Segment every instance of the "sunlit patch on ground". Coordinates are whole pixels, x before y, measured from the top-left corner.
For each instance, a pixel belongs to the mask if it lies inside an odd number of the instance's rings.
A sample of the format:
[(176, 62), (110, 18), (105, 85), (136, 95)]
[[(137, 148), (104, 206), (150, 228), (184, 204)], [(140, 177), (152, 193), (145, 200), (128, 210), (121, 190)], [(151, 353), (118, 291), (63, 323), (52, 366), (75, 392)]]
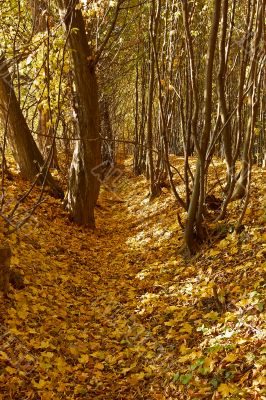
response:
[[(196, 257), (185, 260), (180, 252), (182, 245), (182, 231), (177, 221), (177, 208), (171, 193), (167, 190), (151, 203), (147, 201), (147, 185), (143, 177), (131, 178), (125, 174), (120, 180), (115, 196), (109, 191), (103, 189), (97, 211), (97, 228), (94, 233), (71, 224), (60, 203), (47, 195), (34, 216), (34, 222), (24, 227), (20, 237), (13, 235), (10, 239), (14, 255), (13, 264), (23, 272), (26, 287), (22, 291), (11, 289), (7, 302), (0, 301), (1, 320), (3, 328), (0, 352), (0, 399), (65, 399), (163, 400), (181, 399), (265, 399), (266, 377), (266, 312), (265, 297), (266, 251), (265, 214), (263, 202), (263, 177), (260, 170), (255, 168), (249, 210), (244, 222), (246, 228), (238, 235), (228, 231), (222, 240), (205, 244)], [(224, 224), (232, 224), (241, 204), (237, 202), (230, 206), (228, 217)], [(26, 183), (18, 180), (12, 188), (13, 197), (25, 188)], [(4, 346), (4, 338), (12, 339), (14, 352)], [(29, 207), (36, 199), (34, 195), (28, 199)]]

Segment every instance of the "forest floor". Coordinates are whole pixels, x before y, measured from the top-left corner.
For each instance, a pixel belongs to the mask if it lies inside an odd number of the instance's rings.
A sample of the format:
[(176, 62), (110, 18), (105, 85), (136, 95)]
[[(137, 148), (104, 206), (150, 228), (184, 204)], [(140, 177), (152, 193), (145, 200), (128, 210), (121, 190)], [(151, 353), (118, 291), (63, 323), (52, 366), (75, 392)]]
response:
[[(19, 234), (12, 234), (9, 238), (13, 252), (12, 265), (22, 272), (26, 286), (20, 290), (11, 288), (8, 299), (0, 301), (0, 400), (50, 400), (64, 399), (109, 400), (256, 399), (266, 399), (266, 270), (264, 177), (262, 170), (254, 168), (250, 203), (242, 232), (237, 235), (226, 227), (233, 225), (240, 208), (237, 202), (230, 206), (228, 219), (219, 226), (220, 239), (211, 239), (194, 258), (186, 259), (182, 257), (182, 232), (177, 220), (177, 208), (168, 189), (163, 189), (161, 196), (150, 203), (147, 198), (148, 190), (144, 177), (134, 177), (125, 170), (117, 183), (113, 182), (102, 189), (96, 213), (97, 229), (93, 232), (77, 226), (70, 222), (59, 201), (45, 194), (45, 200)], [(27, 184), (16, 177), (9, 185), (10, 206), (27, 188)], [(31, 207), (36, 200), (37, 194), (32, 193), (23, 207)]]

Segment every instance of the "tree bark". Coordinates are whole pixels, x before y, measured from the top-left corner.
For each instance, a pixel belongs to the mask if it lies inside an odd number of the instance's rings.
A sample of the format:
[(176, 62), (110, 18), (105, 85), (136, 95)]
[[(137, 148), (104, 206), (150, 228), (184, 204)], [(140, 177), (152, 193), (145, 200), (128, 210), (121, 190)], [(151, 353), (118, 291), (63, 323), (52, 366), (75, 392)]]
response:
[(221, 120), (224, 126), (222, 137), (223, 137), (223, 143), (226, 163), (227, 167), (228, 187), (229, 188), (231, 184), (232, 175), (232, 146), (231, 127), (231, 123), (228, 119), (229, 115), (226, 97), (226, 93), (225, 82), (227, 69), (226, 56), (226, 43), (228, 11), (228, 0), (224, 0), (223, 5), (222, 29), (221, 33), (219, 54), (220, 56), (220, 61), (217, 86), (218, 91), (218, 95), (220, 107)]
[[(246, 193), (248, 185), (248, 178), (250, 171), (252, 162), (251, 157), (251, 151), (253, 143), (255, 126), (257, 118), (259, 99), (258, 93), (259, 93), (260, 80), (261, 72), (259, 71), (260, 59), (264, 53), (260, 53), (260, 42), (263, 37), (263, 24), (266, 5), (266, 1), (261, 2), (258, 0), (256, 3), (257, 14), (256, 12), (256, 22), (257, 22), (255, 34), (251, 46), (251, 60), (249, 80), (250, 88), (247, 95), (249, 116), (244, 139), (242, 158), (242, 167), (231, 198), (231, 201), (235, 201), (244, 197)], [(264, 60), (261, 69), (265, 68), (265, 62)]]
[[(147, 119), (147, 174), (150, 183), (149, 188), (149, 192), (150, 200), (156, 196), (157, 192), (155, 184), (154, 168), (153, 151), (152, 146), (153, 148), (153, 108), (154, 92), (155, 70), (155, 66), (154, 53), (152, 49), (152, 45), (150, 43), (150, 60), (149, 81), (148, 96)], [(150, 24), (150, 35), (153, 35), (153, 28), (154, 18), (153, 11), (152, 9), (150, 19), (151, 17)]]
[[(198, 157), (193, 188), (185, 229), (184, 240), (189, 251), (192, 255), (196, 250), (199, 244), (196, 241), (202, 239), (203, 231), (202, 222), (203, 224), (203, 209), (205, 197), (206, 155), (210, 137), (212, 118), (213, 70), (217, 38), (220, 18), (221, 6), (221, 0), (215, 0), (211, 31), (209, 41), (208, 48), (207, 61), (205, 71), (204, 100), (204, 125), (198, 150)], [(195, 228), (197, 235), (197, 240), (195, 238), (194, 233)]]
[(6, 297), (8, 293), (9, 287), (10, 267), (11, 251), (11, 250), (9, 246), (4, 246), (0, 247), (0, 290), (3, 294)]
[(77, 8), (78, 0), (57, 0), (60, 11), (60, 15), (63, 17), (65, 26), (67, 33), (68, 42), (71, 52), (76, 90), (76, 96), (78, 105), (77, 126), (77, 139), (69, 174), (69, 181), (68, 192), (66, 198), (66, 207), (70, 212), (74, 221), (81, 225), (86, 225), (92, 228), (95, 226), (94, 211), (99, 192), (100, 182), (95, 172), (101, 161), (100, 150), (99, 121), (99, 109), (97, 83), (92, 50), (88, 43), (86, 33), (85, 26), (81, 10)]
[(48, 170), (48, 162), (45, 163), (41, 154), (33, 138), (19, 104), (13, 87), (11, 78), (5, 58), (1, 56), (0, 61), (0, 114), (3, 124), (7, 126), (8, 134), (8, 140), (11, 146), (14, 158), (20, 170), (21, 176), (26, 179), (33, 180), (37, 178), (39, 184), (43, 184), (45, 179), (46, 184), (49, 185), (53, 192), (58, 197), (63, 197), (63, 192), (51, 175)]
[(115, 143), (112, 126), (110, 115), (110, 111), (109, 100), (107, 96), (104, 94), (99, 104), (100, 108), (101, 133), (102, 139), (102, 147), (101, 151), (102, 155), (102, 161), (108, 166), (115, 164)]

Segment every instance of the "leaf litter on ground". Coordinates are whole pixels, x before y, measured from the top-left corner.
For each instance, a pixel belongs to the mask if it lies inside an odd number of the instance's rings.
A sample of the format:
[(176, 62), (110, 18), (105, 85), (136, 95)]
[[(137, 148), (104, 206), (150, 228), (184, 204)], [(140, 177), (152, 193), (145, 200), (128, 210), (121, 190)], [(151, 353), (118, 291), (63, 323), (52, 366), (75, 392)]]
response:
[[(224, 399), (266, 399), (266, 317), (265, 288), (266, 282), (265, 205), (262, 170), (254, 168), (250, 205), (244, 223), (246, 228), (239, 234), (227, 230), (221, 239), (203, 245), (199, 253), (193, 258), (185, 259), (179, 251), (183, 246), (181, 229), (177, 221), (177, 208), (169, 189), (163, 189), (161, 196), (149, 203), (147, 184), (144, 178), (131, 176), (128, 165), (114, 192), (108, 187), (102, 189), (96, 213), (97, 228), (94, 232), (71, 223), (60, 202), (45, 194), (45, 201), (41, 203), (31, 221), (23, 227), (19, 234), (12, 234), (8, 239), (13, 251), (12, 265), (19, 269), (24, 276), (25, 286), (23, 290), (11, 289), (7, 301), (0, 300), (1, 335), (0, 340), (0, 399), (44, 399), (112, 399), (117, 400)], [(219, 229), (233, 225), (239, 211), (239, 201), (231, 204), (228, 216)], [(27, 184), (16, 177), (10, 193), (14, 198), (27, 188)], [(27, 201), (30, 208), (39, 194), (34, 192)], [(3, 238), (5, 228), (2, 223), (1, 234)]]

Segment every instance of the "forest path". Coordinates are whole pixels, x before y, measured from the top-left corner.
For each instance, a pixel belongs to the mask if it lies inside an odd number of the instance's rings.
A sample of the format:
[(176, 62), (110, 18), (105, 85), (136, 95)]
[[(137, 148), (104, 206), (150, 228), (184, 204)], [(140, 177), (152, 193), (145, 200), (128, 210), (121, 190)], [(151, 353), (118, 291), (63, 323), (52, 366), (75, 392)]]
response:
[[(116, 187), (102, 189), (96, 213), (97, 229), (93, 232), (70, 223), (59, 201), (49, 198), (38, 209), (35, 217), (25, 229), (20, 241), (13, 237), (13, 265), (24, 271), (26, 287), (22, 290), (12, 290), (6, 305), (0, 304), (2, 331), (0, 354), (0, 400), (68, 400), (72, 399), (99, 400), (123, 400), (220, 399), (231, 393), (241, 393), (240, 399), (262, 399), (265, 385), (263, 365), (265, 359), (266, 317), (265, 313), (264, 254), (265, 230), (264, 226), (263, 185), (259, 183), (263, 178), (258, 170), (249, 212), (248, 227), (239, 237), (230, 235), (186, 263), (176, 250), (182, 246), (182, 234), (176, 220), (176, 206), (168, 190), (164, 190), (161, 196), (150, 204), (147, 198), (147, 185), (144, 178), (124, 174)], [(213, 283), (216, 282), (222, 309), (213, 295)], [(254, 375), (251, 382), (250, 373), (251, 367)], [(32, 195), (31, 202), (37, 201)]]
[[(122, 177), (118, 191), (103, 188), (96, 211), (97, 229), (93, 232), (76, 226), (68, 221), (67, 213), (63, 211), (60, 202), (50, 198), (38, 208), (37, 215), (25, 229), (21, 241), (16, 243), (13, 263), (24, 271), (26, 287), (23, 291), (13, 291), (10, 295), (7, 315), (3, 322), (10, 341), (18, 339), (24, 349), (19, 367), (15, 355), (11, 361), (11, 368), (0, 384), (0, 400), (2, 395), (11, 393), (12, 399), (71, 399), (75, 398), (96, 399), (136, 399), (161, 398), (146, 393), (150, 390), (149, 382), (152, 378), (156, 369), (151, 360), (156, 356), (156, 351), (162, 347), (156, 332), (152, 332), (154, 321), (145, 320), (142, 315), (141, 301), (150, 301), (144, 297), (151, 284), (143, 277), (149, 274), (147, 260), (158, 260), (155, 251), (157, 247), (156, 242), (150, 240), (152, 234), (149, 216), (139, 203), (148, 204), (148, 200), (143, 197), (143, 182), (137, 179)], [(158, 211), (155, 207), (150, 213), (154, 218), (158, 218)], [(139, 223), (143, 223), (148, 231), (144, 231)], [(8, 379), (11, 372), (14, 382)], [(151, 391), (156, 394), (156, 387)], [(132, 190), (134, 184), (134, 196)]]

